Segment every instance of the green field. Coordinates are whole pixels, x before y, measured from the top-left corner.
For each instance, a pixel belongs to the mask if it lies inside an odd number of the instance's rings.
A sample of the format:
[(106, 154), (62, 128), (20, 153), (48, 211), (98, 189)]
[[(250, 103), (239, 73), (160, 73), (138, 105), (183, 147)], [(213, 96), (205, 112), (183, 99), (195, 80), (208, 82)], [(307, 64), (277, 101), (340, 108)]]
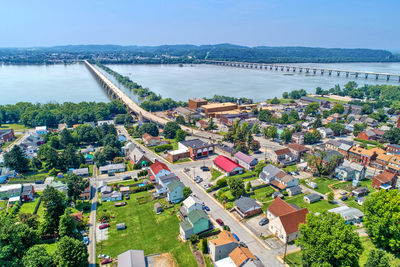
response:
[[(98, 214), (103, 210), (108, 210), (116, 217), (110, 221), (111, 226), (108, 231), (108, 239), (97, 244), (97, 250), (99, 254), (106, 254), (115, 257), (126, 250), (133, 249), (144, 250), (145, 255), (159, 253), (170, 252), (179, 266), (197, 266), (197, 263), (190, 249), (188, 241), (185, 243), (178, 240), (179, 230), (179, 221), (176, 215), (178, 206), (165, 211), (160, 215), (156, 215), (152, 209), (156, 200), (148, 202), (144, 204), (139, 204), (138, 198), (143, 197), (150, 199), (151, 192), (141, 192), (136, 194), (132, 194), (130, 200), (125, 200), (129, 203), (123, 207), (116, 208), (113, 202), (103, 203), (99, 205)], [(116, 223), (126, 223), (127, 229), (118, 231), (116, 229)]]
[(327, 210), (338, 207), (336, 204), (329, 203), (327, 200), (321, 200), (317, 202), (310, 204), (307, 203), (303, 201), (304, 194), (300, 194), (302, 195), (297, 195), (293, 197), (286, 200), (287, 203), (291, 203), (295, 204), (301, 208), (306, 208), (311, 212), (317, 212), (321, 213)]
[[(334, 185), (332, 188), (345, 190), (350, 192), (351, 191), (353, 190), (352, 183), (351, 181), (346, 181), (348, 182), (342, 182)], [(370, 191), (371, 193), (376, 191), (376, 189), (372, 187), (372, 180), (363, 180), (362, 182), (361, 180), (359, 187), (367, 187)]]
[(5, 129), (14, 129), (14, 131), (19, 131), (28, 129), (32, 129), (29, 127), (25, 126), (22, 124), (3, 124), (0, 126), (0, 130)]
[(254, 190), (254, 195), (251, 195), (250, 197), (257, 200), (261, 202), (265, 202), (271, 200), (272, 198), (270, 195), (276, 191), (270, 186), (267, 186), (262, 188)]
[(282, 169), (286, 172), (290, 172), (289, 171), (291, 172), (298, 171), (297, 165), (292, 165), (288, 166)]
[[(327, 178), (322, 177), (318, 177), (311, 180), (316, 183), (318, 187), (316, 189), (312, 189), (322, 194), (325, 194), (331, 191), (331, 190), (328, 186), (332, 184), (338, 183), (338, 181)], [(307, 185), (305, 180), (302, 180), (299, 182), (310, 188), (308, 185)]]
[(326, 97), (310, 96), (313, 98), (324, 100), (325, 100), (332, 103), (336, 103), (347, 104), (348, 102), (349, 101), (339, 100), (333, 99)]

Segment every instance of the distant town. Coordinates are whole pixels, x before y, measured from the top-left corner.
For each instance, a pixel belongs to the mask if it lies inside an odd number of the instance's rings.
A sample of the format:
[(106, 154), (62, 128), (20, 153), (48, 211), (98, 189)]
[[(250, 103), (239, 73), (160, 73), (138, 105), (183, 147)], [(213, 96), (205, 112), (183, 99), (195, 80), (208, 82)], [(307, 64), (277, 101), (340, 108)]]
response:
[[(85, 61), (87, 67), (113, 100), (109, 103), (19, 104), (0, 106), (0, 204), (1, 212), (8, 215), (0, 219), (3, 231), (17, 223), (19, 231), (32, 236), (31, 241), (17, 252), (11, 252), (7, 262), (30, 266), (33, 255), (41, 255), (44, 266), (54, 266), (50, 255), (57, 255), (57, 266), (71, 266), (71, 254), (77, 266), (85, 266), (89, 263), (104, 266), (225, 266), (229, 267), (272, 266), (367, 266), (377, 259), (385, 266), (400, 266), (398, 238), (400, 151), (400, 86), (380, 85), (360, 87), (354, 82), (327, 90), (317, 88), (313, 95), (303, 90), (295, 90), (257, 104), (249, 98), (236, 98), (217, 96), (211, 99), (189, 98), (186, 103), (154, 98), (155, 94), (107, 68)], [(147, 98), (148, 104), (138, 105), (108, 79), (104, 72), (117, 77), (126, 87)]]

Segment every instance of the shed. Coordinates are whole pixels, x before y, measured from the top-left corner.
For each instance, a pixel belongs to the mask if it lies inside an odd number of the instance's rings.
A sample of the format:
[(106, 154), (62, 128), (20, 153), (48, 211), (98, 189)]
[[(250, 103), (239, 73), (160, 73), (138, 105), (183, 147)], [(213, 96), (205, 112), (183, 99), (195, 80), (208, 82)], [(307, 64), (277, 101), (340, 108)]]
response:
[(310, 204), (318, 201), (321, 199), (321, 196), (317, 194), (314, 193), (304, 196), (304, 201)]
[(128, 186), (123, 186), (125, 187), (120, 187), (120, 192), (124, 194), (131, 192), (130, 191), (130, 187)]
[(125, 223), (120, 223), (116, 224), (117, 231), (118, 230), (122, 230), (126, 229), (126, 227)]
[(163, 209), (160, 203), (158, 202), (157, 201), (154, 205), (154, 212), (156, 213), (160, 213), (164, 210)]

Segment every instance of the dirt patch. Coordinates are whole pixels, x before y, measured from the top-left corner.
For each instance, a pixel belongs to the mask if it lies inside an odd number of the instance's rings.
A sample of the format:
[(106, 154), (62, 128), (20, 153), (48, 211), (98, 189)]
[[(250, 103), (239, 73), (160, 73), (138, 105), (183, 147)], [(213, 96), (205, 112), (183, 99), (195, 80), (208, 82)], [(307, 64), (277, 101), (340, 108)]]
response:
[(205, 263), (202, 253), (198, 250), (194, 252), (193, 253), (195, 257), (199, 267), (203, 267), (206, 266)]
[(173, 259), (169, 253), (164, 253), (162, 254), (150, 256), (147, 257), (149, 267), (175, 267), (176, 265)]

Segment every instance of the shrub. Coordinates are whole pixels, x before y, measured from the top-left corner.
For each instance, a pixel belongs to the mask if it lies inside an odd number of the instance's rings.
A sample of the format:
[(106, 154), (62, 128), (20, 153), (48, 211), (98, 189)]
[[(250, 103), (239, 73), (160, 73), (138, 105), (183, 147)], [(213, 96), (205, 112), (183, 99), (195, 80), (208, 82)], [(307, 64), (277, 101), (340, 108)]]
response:
[(154, 150), (156, 152), (162, 152), (164, 151), (173, 149), (173, 146), (170, 144), (166, 144), (164, 145), (160, 145), (155, 147)]

